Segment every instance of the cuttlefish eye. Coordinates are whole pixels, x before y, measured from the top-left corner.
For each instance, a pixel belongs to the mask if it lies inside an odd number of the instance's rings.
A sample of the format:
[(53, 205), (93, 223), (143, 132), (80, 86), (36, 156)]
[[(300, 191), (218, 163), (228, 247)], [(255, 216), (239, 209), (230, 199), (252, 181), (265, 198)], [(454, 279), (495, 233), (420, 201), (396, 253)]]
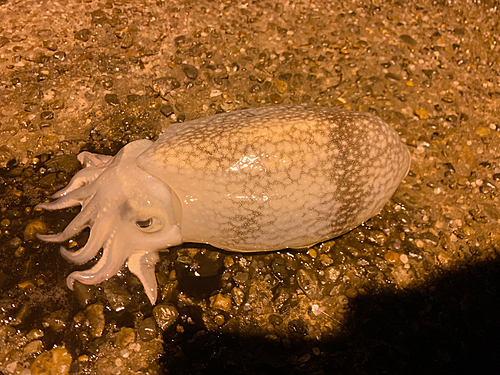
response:
[(137, 220), (135, 223), (138, 228), (142, 231), (147, 232), (155, 232), (161, 230), (163, 227), (162, 221), (157, 218), (153, 217), (143, 220)]
[(143, 229), (147, 228), (151, 226), (153, 222), (153, 220), (152, 218), (148, 218), (150, 219), (136, 221), (136, 225), (140, 228)]

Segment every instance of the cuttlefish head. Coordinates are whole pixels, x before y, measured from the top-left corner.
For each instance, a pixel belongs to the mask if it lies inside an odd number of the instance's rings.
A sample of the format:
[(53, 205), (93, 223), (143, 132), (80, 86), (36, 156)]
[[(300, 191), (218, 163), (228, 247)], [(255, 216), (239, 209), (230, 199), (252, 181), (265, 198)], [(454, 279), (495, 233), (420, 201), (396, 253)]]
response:
[(67, 279), (67, 285), (72, 290), (75, 280), (85, 284), (97, 284), (117, 274), (124, 264), (140, 279), (152, 304), (156, 303), (157, 287), (155, 272), (155, 265), (159, 258), (158, 251), (182, 243), (180, 227), (173, 208), (173, 194), (168, 185), (139, 168), (135, 162), (137, 157), (151, 145), (152, 141), (142, 140), (129, 143), (114, 157), (105, 156), (86, 152), (79, 154), (78, 158), (85, 167), (75, 175), (66, 188), (53, 195), (54, 201), (36, 206), (48, 210), (55, 210), (73, 206), (82, 205), (82, 210), (60, 234), (38, 235), (41, 240), (52, 242), (64, 242), (88, 227), (90, 231), (89, 239), (83, 247), (76, 251), (70, 251), (61, 246), (61, 254), (67, 259), (75, 263), (83, 264), (94, 258), (102, 248), (102, 255), (98, 262), (90, 269), (71, 273)]

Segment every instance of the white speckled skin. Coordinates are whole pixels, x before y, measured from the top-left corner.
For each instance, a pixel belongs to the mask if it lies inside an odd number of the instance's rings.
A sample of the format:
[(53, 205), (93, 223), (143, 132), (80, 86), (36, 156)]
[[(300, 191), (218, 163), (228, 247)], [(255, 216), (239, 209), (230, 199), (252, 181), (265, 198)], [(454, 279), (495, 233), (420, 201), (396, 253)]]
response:
[(307, 247), (349, 231), (380, 211), (409, 170), (410, 154), (396, 132), (379, 118), (369, 114), (322, 107), (282, 106), (237, 111), (170, 126), (155, 143), (148, 141), (135, 141), (126, 146), (113, 158), (87, 153), (80, 154), (78, 159), (88, 167), (77, 173), (68, 186), (53, 196), (60, 198), (53, 202), (40, 204), (43, 209), (56, 209), (82, 204), (82, 211), (62, 234), (41, 236), (44, 240), (61, 242), (68, 239), (86, 227), (92, 227), (90, 238), (85, 247), (75, 252), (61, 250), (65, 257), (78, 263), (88, 262), (103, 248), (103, 257), (91, 270), (72, 273), (68, 278), (70, 288), (75, 280), (88, 284), (94, 284), (115, 275), (127, 259), (129, 269), (140, 278), (152, 303), (156, 302), (156, 283), (154, 271), (158, 251), (185, 242), (202, 242), (224, 249), (245, 252)]

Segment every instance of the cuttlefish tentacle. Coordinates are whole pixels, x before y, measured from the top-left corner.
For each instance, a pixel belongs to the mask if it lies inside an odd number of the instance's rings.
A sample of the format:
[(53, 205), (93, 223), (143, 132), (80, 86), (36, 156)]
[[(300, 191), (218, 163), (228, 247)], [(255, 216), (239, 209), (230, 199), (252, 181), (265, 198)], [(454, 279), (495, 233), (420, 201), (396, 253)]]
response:
[(156, 303), (157, 293), (157, 285), (155, 271), (155, 265), (159, 260), (158, 252), (154, 251), (152, 252), (140, 252), (130, 255), (127, 262), (128, 269), (137, 276), (143, 285), (145, 292), (153, 306)]
[(48, 210), (55, 210), (72, 207), (80, 205), (83, 206), (85, 202), (92, 198), (95, 193), (95, 187), (92, 185), (87, 185), (67, 193), (56, 200), (52, 202), (48, 203), (41, 203), (36, 206), (36, 208), (40, 208)]
[(97, 220), (94, 226), (100, 230), (91, 228), (89, 237), (87, 243), (80, 249), (76, 251), (70, 251), (65, 248), (61, 245), (60, 251), (62, 256), (66, 259), (72, 262), (79, 264), (83, 264), (95, 257), (101, 248), (106, 238), (111, 227), (112, 222), (110, 218), (105, 218)]
[(79, 153), (77, 157), (78, 161), (86, 168), (91, 167), (100, 167), (108, 163), (113, 157), (108, 155), (104, 155), (92, 153), (87, 151), (86, 151)]
[(86, 228), (92, 225), (95, 219), (96, 213), (96, 207), (88, 207), (80, 212), (61, 233), (55, 234), (51, 234), (47, 235), (37, 234), (38, 238), (45, 241), (50, 242), (62, 242), (67, 240), (83, 231)]
[(67, 195), (72, 192), (73, 192), (82, 187), (90, 184), (97, 179), (104, 169), (94, 167), (90, 167), (81, 170), (72, 178), (66, 187), (58, 191), (51, 196), (52, 199), (60, 198)]
[(74, 282), (78, 281), (83, 284), (92, 285), (97, 284), (108, 279), (113, 276), (116, 275), (127, 259), (127, 254), (116, 251), (126, 245), (124, 242), (113, 236), (110, 236), (113, 238), (108, 239), (106, 244), (103, 247), (103, 251), (102, 256), (94, 266), (88, 270), (72, 272), (67, 278), (67, 284), (70, 289), (73, 289)]
[(64, 196), (86, 185), (92, 184), (100, 175), (100, 174), (106, 170), (106, 165), (114, 158), (110, 156), (95, 154), (88, 152), (81, 152), (77, 158), (80, 163), (84, 165), (84, 169), (77, 172), (70, 181), (66, 187), (58, 191), (51, 196), (52, 199), (56, 199)]

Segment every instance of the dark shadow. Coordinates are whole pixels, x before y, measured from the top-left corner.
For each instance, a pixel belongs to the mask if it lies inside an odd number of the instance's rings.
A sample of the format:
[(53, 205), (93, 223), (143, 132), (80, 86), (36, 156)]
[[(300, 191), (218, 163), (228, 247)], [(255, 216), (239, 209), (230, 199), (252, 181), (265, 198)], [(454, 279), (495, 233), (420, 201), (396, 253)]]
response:
[(500, 374), (500, 261), (491, 261), (452, 272), (448, 272), (417, 289), (395, 293), (387, 293), (360, 297), (351, 304), (352, 313), (345, 326), (343, 336), (316, 342), (305, 341), (296, 334), (287, 349), (280, 341), (273, 343), (261, 337), (246, 337), (206, 332), (200, 319), (182, 334), (177, 335), (172, 331), (164, 332), (166, 352), (161, 360), (165, 373), (178, 374), (405, 374)]

